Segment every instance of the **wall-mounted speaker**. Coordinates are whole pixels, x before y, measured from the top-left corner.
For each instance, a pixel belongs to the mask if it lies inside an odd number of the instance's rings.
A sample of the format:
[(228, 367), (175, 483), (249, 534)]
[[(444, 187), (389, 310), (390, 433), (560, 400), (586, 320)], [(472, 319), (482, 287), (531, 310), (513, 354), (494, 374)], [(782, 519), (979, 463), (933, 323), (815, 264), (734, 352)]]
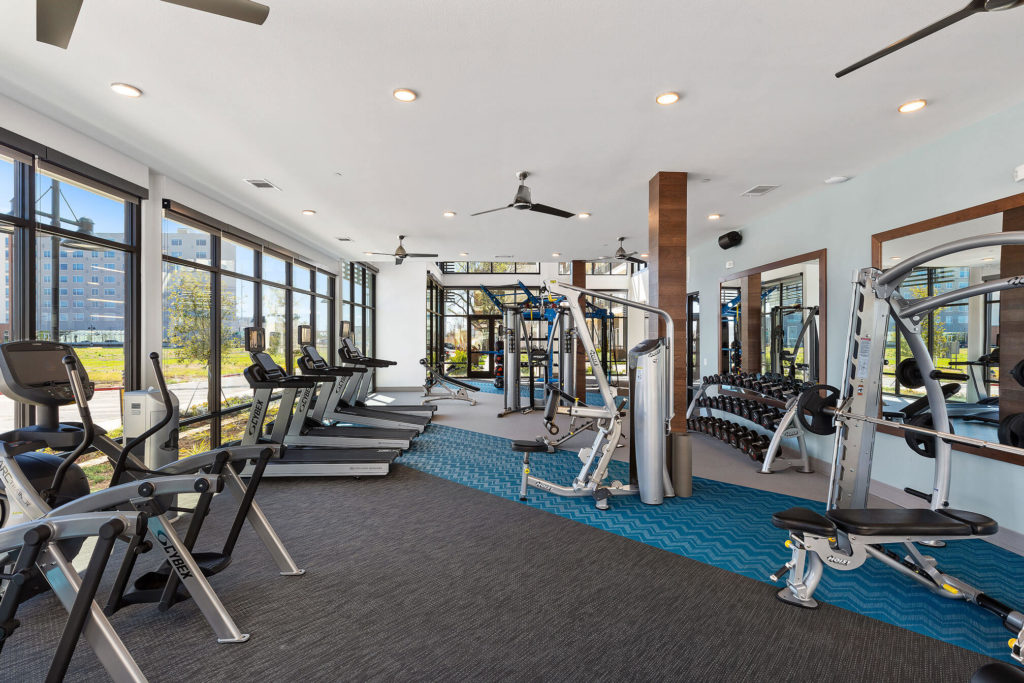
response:
[(742, 235), (737, 231), (731, 231), (720, 236), (718, 239), (719, 246), (724, 250), (737, 246), (742, 242)]

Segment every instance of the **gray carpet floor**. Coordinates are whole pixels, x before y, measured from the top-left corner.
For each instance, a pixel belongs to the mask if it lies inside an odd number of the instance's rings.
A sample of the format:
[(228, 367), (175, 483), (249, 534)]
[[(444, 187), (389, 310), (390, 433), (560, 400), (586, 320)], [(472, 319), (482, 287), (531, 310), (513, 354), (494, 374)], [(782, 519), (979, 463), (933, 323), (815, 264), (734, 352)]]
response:
[[(385, 479), (269, 480), (260, 491), (261, 504), (307, 576), (280, 578), (252, 533), (244, 531), (234, 564), (212, 582), (240, 626), (253, 635), (248, 644), (220, 646), (192, 603), (183, 603), (162, 614), (151, 605), (131, 606), (113, 617), (113, 623), (151, 681), (383, 681), (466, 680), (891, 681), (966, 682), (987, 657), (828, 605), (811, 612), (777, 602), (771, 586), (401, 466)], [(65, 614), (50, 596), (40, 596), (18, 613), (25, 623), (0, 656), (0, 681), (41, 681)], [(103, 681), (105, 674), (83, 641), (76, 654), (69, 681)], [(222, 515), (212, 515), (199, 548), (207, 548), (227, 526)]]

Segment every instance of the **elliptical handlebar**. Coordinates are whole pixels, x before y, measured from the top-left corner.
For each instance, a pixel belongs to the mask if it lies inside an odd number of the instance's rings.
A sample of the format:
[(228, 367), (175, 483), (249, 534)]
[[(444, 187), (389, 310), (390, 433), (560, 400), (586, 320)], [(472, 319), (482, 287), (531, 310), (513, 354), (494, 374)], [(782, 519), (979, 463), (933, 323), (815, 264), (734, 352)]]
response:
[(67, 354), (62, 361), (65, 366), (75, 403), (81, 419), (83, 427), (82, 439), (71, 453), (66, 456), (58, 467), (49, 488), (42, 492), (42, 496), (51, 507), (55, 504), (56, 496), (62, 485), (67, 471), (91, 446), (95, 436), (95, 427), (92, 420), (84, 386), (78, 370), (78, 361), (73, 355)]
[(127, 458), (130, 453), (152, 435), (160, 431), (170, 423), (173, 417), (171, 396), (166, 384), (159, 358), (159, 353), (152, 352), (148, 355), (152, 363), (157, 385), (165, 411), (164, 417), (156, 424), (124, 444), (117, 458), (111, 480), (112, 485), (119, 483), (120, 478), (127, 469)]

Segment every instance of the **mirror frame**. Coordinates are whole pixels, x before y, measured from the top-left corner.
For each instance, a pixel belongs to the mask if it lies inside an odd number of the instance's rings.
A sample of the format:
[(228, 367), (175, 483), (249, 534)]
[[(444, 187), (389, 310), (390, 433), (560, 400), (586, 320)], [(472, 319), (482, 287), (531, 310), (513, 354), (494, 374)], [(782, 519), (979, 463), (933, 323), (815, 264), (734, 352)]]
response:
[[(827, 304), (828, 300), (827, 281), (827, 249), (820, 249), (773, 262), (720, 277), (718, 295), (716, 301), (721, 302), (721, 288), (724, 283), (738, 279), (742, 279), (780, 268), (817, 260), (819, 268), (818, 286), (819, 290), (818, 299), (819, 313), (818, 328), (819, 350), (819, 382), (825, 383), (827, 375)], [(720, 303), (716, 317), (716, 366), (719, 372), (723, 372), (720, 365), (722, 341), (722, 334), (720, 320)], [(741, 339), (746, 336), (747, 330), (741, 331)], [(748, 318), (744, 315), (743, 322), (745, 328)]]
[[(882, 249), (885, 242), (949, 226), (968, 221), (1014, 210), (1024, 210), (1024, 193), (1020, 193), (896, 228), (876, 233), (871, 236), (871, 266), (882, 270)], [(1012, 464), (1024, 465), (1024, 458), (992, 449), (954, 443), (952, 449)], [(904, 430), (899, 426), (879, 425), (878, 432), (904, 437)], [(1000, 364), (1000, 377), (1009, 374), (1012, 364), (1005, 368)], [(1000, 417), (1009, 413), (1003, 411), (1003, 402), (1000, 401)], [(1003, 231), (1007, 230), (1007, 220), (1004, 214)], [(1024, 221), (1020, 221), (1023, 227), (1011, 229), (1024, 229)], [(1000, 317), (1002, 322), (1002, 306), (1000, 306)]]

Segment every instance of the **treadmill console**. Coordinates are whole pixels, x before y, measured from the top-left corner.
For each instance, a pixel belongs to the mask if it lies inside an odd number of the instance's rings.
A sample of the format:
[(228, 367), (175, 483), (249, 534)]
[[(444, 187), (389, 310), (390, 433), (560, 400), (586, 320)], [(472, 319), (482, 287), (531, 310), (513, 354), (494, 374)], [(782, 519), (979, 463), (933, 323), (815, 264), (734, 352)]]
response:
[(265, 379), (269, 381), (278, 381), (288, 376), (284, 371), (271, 357), (267, 352), (259, 352), (251, 354), (253, 361), (259, 368)]
[[(22, 403), (48, 407), (56, 407), (73, 403), (74, 398), (63, 357), (70, 355), (78, 359), (73, 347), (62, 343), (46, 341), (19, 341), (0, 345), (0, 393)], [(86, 399), (92, 399), (94, 386), (88, 379), (86, 371), (79, 360), (77, 368), (86, 391)]]
[(304, 345), (302, 348), (302, 352), (309, 362), (312, 369), (323, 370), (330, 369), (324, 358), (319, 353), (314, 346), (308, 345)]

